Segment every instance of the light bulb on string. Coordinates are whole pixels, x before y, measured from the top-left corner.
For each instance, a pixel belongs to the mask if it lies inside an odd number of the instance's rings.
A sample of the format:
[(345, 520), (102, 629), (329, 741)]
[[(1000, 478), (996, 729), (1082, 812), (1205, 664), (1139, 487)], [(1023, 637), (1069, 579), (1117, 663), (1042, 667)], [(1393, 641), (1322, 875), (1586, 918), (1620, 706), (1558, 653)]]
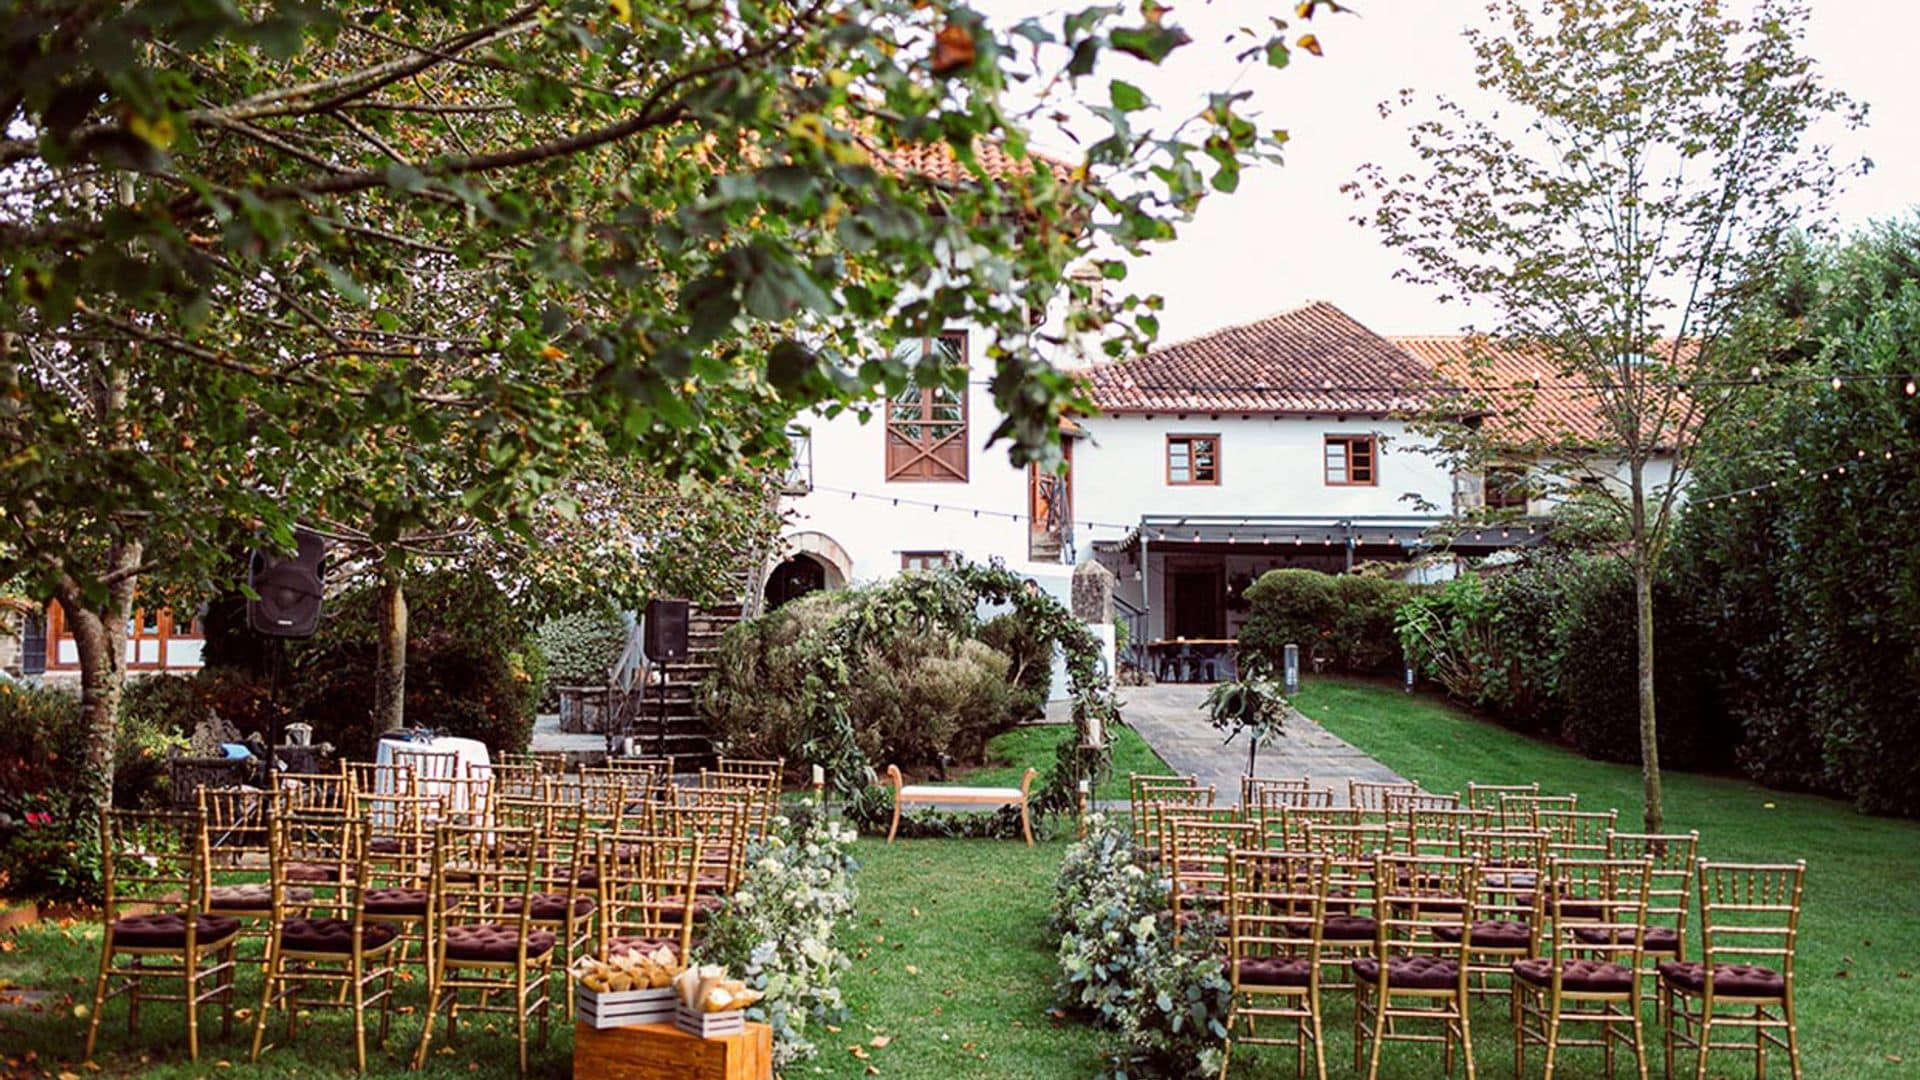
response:
[(1842, 380), (1839, 376), (1835, 376), (1831, 381), (1832, 389), (1837, 392), (1842, 389)]
[(1909, 377), (1904, 384), (1904, 391), (1906, 395), (1910, 397), (1915, 396), (1917, 392), (1920, 392), (1920, 386), (1917, 387), (1915, 378)]

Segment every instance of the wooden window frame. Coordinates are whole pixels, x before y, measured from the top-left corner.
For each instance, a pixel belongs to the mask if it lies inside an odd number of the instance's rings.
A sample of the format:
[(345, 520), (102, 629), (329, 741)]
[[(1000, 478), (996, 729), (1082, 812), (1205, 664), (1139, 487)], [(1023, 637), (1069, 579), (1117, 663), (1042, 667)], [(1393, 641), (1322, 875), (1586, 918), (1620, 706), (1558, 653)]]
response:
[[(1341, 487), (1378, 487), (1380, 464), (1378, 436), (1371, 434), (1328, 434), (1323, 439), (1323, 479), (1326, 486)], [(1345, 479), (1334, 480), (1331, 464), (1331, 451), (1337, 445), (1343, 448)], [(1354, 449), (1358, 446), (1366, 446), (1367, 474), (1365, 479), (1356, 478), (1355, 457)]]
[[(930, 425), (935, 393), (953, 393), (961, 409), (957, 430), (934, 441), (908, 439), (904, 434), (897, 434), (894, 411), (899, 399), (891, 395), (886, 399), (883, 429), (883, 480), (888, 483), (968, 483), (970, 478), (970, 396), (964, 385), (957, 393), (942, 387), (920, 387), (914, 383), (920, 395), (920, 419), (914, 422), (924, 427)], [(920, 339), (924, 355), (931, 352), (939, 340), (957, 342), (959, 365), (969, 371), (968, 334), (963, 331), (947, 331)], [(907, 475), (909, 470), (928, 461), (947, 474), (937, 476)], [(960, 450), (957, 463), (940, 456), (940, 449), (956, 444)], [(913, 456), (897, 465), (893, 463), (895, 446), (907, 447)]]
[[(1164, 480), (1167, 486), (1219, 486), (1223, 469), (1222, 439), (1218, 433), (1170, 433), (1165, 436), (1163, 455)], [(1205, 440), (1212, 443), (1212, 472), (1210, 478), (1198, 479), (1194, 464), (1193, 442)], [(1189, 479), (1174, 479), (1172, 449), (1177, 442), (1187, 444), (1187, 454)]]
[[(199, 667), (175, 666), (169, 663), (169, 643), (176, 641), (205, 641), (204, 627), (196, 626), (198, 615), (189, 616), (183, 628), (177, 626), (171, 609), (138, 607), (131, 613), (129, 630), (122, 644), (133, 653), (125, 662), (125, 670), (143, 672), (166, 671), (196, 671)], [(45, 670), (66, 672), (80, 669), (78, 661), (62, 662), (59, 655), (61, 642), (73, 640), (65, 621), (64, 609), (56, 602), (48, 604), (45, 619), (46, 657)], [(144, 641), (158, 641), (156, 660), (138, 661), (139, 644)], [(145, 627), (148, 614), (154, 617), (154, 628), (150, 631)]]

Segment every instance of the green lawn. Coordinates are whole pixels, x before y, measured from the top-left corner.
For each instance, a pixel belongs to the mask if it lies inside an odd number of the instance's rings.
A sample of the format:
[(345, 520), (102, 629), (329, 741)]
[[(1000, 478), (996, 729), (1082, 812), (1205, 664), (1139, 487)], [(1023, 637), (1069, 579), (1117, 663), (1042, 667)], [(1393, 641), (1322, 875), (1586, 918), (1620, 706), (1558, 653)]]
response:
[[(1050, 772), (1059, 744), (1074, 736), (1072, 724), (1025, 725), (998, 735), (987, 744), (986, 765), (967, 772), (962, 779), (966, 784), (982, 786), (1018, 786), (1025, 769), (1030, 766), (1040, 771), (1036, 784)], [(1110, 776), (1095, 791), (1096, 800), (1126, 800), (1129, 796), (1127, 776), (1131, 773), (1164, 774), (1170, 769), (1137, 732), (1125, 725), (1113, 725), (1109, 730), (1113, 755)]]
[[(1805, 859), (1809, 866), (1796, 974), (1802, 1046), (1808, 1077), (1920, 1077), (1920, 853), (1920, 823), (1866, 816), (1835, 800), (1773, 791), (1738, 779), (1669, 772), (1664, 775), (1668, 829), (1700, 831), (1704, 858), (1760, 862)], [(1640, 828), (1641, 780), (1639, 768), (1599, 763), (1467, 715), (1441, 700), (1380, 685), (1316, 679), (1305, 683), (1293, 702), (1301, 711), (1430, 791), (1462, 791), (1469, 780), (1490, 783), (1540, 782), (1544, 791), (1577, 792), (1583, 809), (1617, 807), (1625, 829)]]

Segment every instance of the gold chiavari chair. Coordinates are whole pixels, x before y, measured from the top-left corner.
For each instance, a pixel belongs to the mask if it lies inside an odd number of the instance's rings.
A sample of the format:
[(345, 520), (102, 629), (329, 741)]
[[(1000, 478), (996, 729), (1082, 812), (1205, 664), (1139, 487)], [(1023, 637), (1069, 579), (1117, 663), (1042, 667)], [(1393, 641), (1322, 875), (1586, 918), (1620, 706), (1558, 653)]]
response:
[(786, 758), (770, 759), (753, 759), (723, 757), (717, 758), (716, 771), (724, 775), (758, 776), (764, 778), (777, 791), (783, 777), (786, 764)]
[[(214, 1001), (222, 1006), (223, 1034), (230, 1034), (233, 1015), (235, 948), (241, 934), (238, 918), (210, 914), (204, 909), (205, 881), (200, 864), (207, 854), (198, 814), (178, 811), (103, 810), (101, 825), (104, 936), (85, 1048), (85, 1060), (92, 1061), (106, 1000), (126, 994), (129, 1035), (137, 1033), (142, 1002), (165, 1001), (184, 1003), (190, 1061), (197, 1061), (200, 1053), (199, 1008)], [(180, 993), (150, 992), (147, 982), (177, 982)]]
[[(1544, 956), (1512, 960), (1513, 989), (1512, 1018), (1516, 1077), (1525, 1075), (1525, 1047), (1536, 1044), (1545, 1048), (1546, 1075), (1552, 1077), (1561, 1046), (1601, 1048), (1607, 1074), (1612, 1075), (1615, 1044), (1623, 1045), (1633, 1053), (1639, 1077), (1647, 1077), (1646, 1049), (1641, 1017), (1638, 972), (1642, 956), (1642, 936), (1636, 931), (1645, 919), (1650, 860), (1566, 859), (1550, 856), (1547, 873), (1553, 929)], [(1568, 1023), (1599, 1025), (1597, 1037), (1578, 1040), (1564, 1036), (1561, 1029)], [(1590, 940), (1578, 932), (1586, 927), (1603, 931)]]
[[(316, 1007), (338, 1007), (351, 1011), (358, 1072), (366, 1072), (366, 1009), (378, 1005), (381, 1015), (375, 1043), (384, 1043), (390, 1024), (394, 969), (390, 961), (398, 932), (393, 926), (367, 917), (362, 901), (368, 876), (366, 823), (338, 814), (313, 815), (285, 814), (273, 818), (272, 925), (268, 937), (260, 1004), (255, 1017), (250, 1061), (259, 1060), (269, 1016), (276, 1007), (284, 1011), (287, 1043), (292, 1042), (298, 1017)], [(346, 870), (338, 879), (296, 889), (289, 886), (288, 869), (333, 857), (343, 852)], [(338, 1001), (300, 994), (308, 986), (335, 987), (342, 991)]]
[[(1668, 1024), (1665, 1041), (1666, 1072), (1672, 1076), (1675, 1049), (1683, 1047), (1696, 1051), (1695, 1077), (1706, 1078), (1709, 1055), (1715, 1050), (1742, 1050), (1755, 1054), (1756, 1075), (1764, 1075), (1767, 1047), (1785, 1048), (1794, 1080), (1802, 1076), (1795, 1018), (1794, 966), (1806, 864), (1751, 864), (1717, 863), (1702, 859), (1696, 865), (1702, 961), (1672, 960), (1657, 965)], [(1713, 1042), (1713, 1032), (1730, 1027), (1752, 1031), (1751, 1042)]]
[[(1686, 959), (1686, 928), (1692, 897), (1699, 836), (1697, 831), (1684, 834), (1609, 833), (1608, 857), (1612, 859), (1651, 858), (1651, 862), (1641, 974), (1643, 978), (1657, 979), (1657, 966), (1661, 961)], [(1583, 940), (1602, 940), (1600, 928), (1580, 928), (1574, 932)], [(1660, 1021), (1665, 1022), (1664, 1002), (1655, 994)]]
[(1387, 821), (1387, 795), (1397, 793), (1410, 795), (1419, 793), (1418, 785), (1408, 782), (1383, 782), (1348, 779), (1348, 805), (1361, 810), (1366, 821)]
[(705, 792), (717, 792), (723, 797), (742, 802), (746, 808), (748, 834), (755, 840), (765, 836), (772, 826), (772, 819), (778, 812), (779, 789), (779, 775), (735, 774), (702, 770), (699, 776), (698, 790)]
[(354, 803), (351, 781), (344, 773), (310, 774), (281, 773), (274, 775), (272, 807), (275, 813), (290, 813), (310, 815), (351, 815)]
[[(1322, 931), (1323, 951), (1328, 962), (1347, 968), (1346, 960), (1370, 954), (1378, 932), (1377, 901), (1380, 891), (1375, 878), (1377, 856), (1391, 849), (1391, 831), (1382, 824), (1331, 824), (1309, 823), (1304, 826), (1304, 850), (1328, 859), (1329, 895)], [(1348, 988), (1352, 982), (1338, 979), (1325, 984), (1327, 988)], [(1358, 809), (1347, 808), (1357, 821)]]
[[(1476, 918), (1477, 869), (1471, 860), (1454, 857), (1381, 855), (1376, 858), (1375, 878), (1380, 893), (1376, 907), (1378, 928), (1371, 953), (1352, 960), (1356, 990), (1354, 1017), (1355, 1069), (1365, 1060), (1369, 1080), (1377, 1077), (1385, 1041), (1438, 1042), (1443, 1045), (1443, 1069), (1450, 1073), (1456, 1045), (1470, 1080), (1476, 1075), (1471, 1040), (1466, 932)], [(1412, 1023), (1439, 1021), (1442, 1031), (1437, 1035), (1411, 1028)], [(1453, 929), (1453, 941), (1439, 936), (1440, 930)]]
[(408, 795), (415, 794), (415, 778), (411, 768), (404, 764), (343, 761), (341, 763), (342, 775), (346, 777), (355, 796), (375, 793)]
[(1607, 859), (1610, 848), (1609, 834), (1613, 832), (1617, 823), (1618, 810), (1612, 809), (1601, 811), (1569, 811), (1538, 809), (1534, 815), (1534, 828), (1548, 832), (1548, 854), (1565, 859)]
[[(1232, 988), (1221, 1077), (1228, 1075), (1234, 1043), (1292, 1046), (1296, 1049), (1296, 1074), (1306, 1075), (1308, 1047), (1312, 1049), (1315, 1075), (1322, 1080), (1327, 1076), (1320, 1002), (1323, 928), (1329, 885), (1329, 863), (1325, 857), (1297, 851), (1237, 850), (1230, 855), (1226, 900), (1228, 928), (1228, 972)], [(1291, 1022), (1294, 1037), (1286, 1039), (1258, 1035), (1257, 1022)], [(1244, 1018), (1248, 1033), (1236, 1038), (1234, 1028)]]
[[(509, 1013), (514, 1019), (520, 1075), (528, 1072), (528, 1019), (539, 1017), (539, 1044), (545, 1046), (550, 1023), (552, 963), (558, 941), (552, 931), (535, 928), (532, 921), (536, 837), (528, 830), (492, 826), (441, 825), (433, 841), (430, 922), (434, 959), (429, 970), (428, 1008), (412, 1068), (421, 1069), (427, 1060), (436, 1017), (446, 1011), (449, 1042), (454, 1040), (459, 1019), (473, 1012)], [(518, 858), (504, 853), (515, 846), (529, 854)], [(517, 900), (516, 912), (506, 908)], [(461, 999), (470, 990), (474, 998)]]
[(690, 837), (697, 842), (698, 867), (693, 901), (695, 923), (707, 920), (738, 887), (745, 870), (745, 855), (749, 840), (750, 808), (727, 792), (693, 789), (683, 792), (679, 803), (661, 807), (656, 813), (657, 830), (665, 835)]
[(1185, 776), (1129, 773), (1129, 809), (1131, 817), (1135, 822), (1139, 819), (1144, 801), (1143, 792), (1150, 787), (1199, 788), (1197, 776), (1191, 774)]
[(494, 798), (501, 800), (542, 800), (544, 796), (544, 774), (536, 763), (503, 760), (490, 765)]
[(653, 824), (653, 804), (645, 800), (634, 803), (619, 776), (593, 776), (579, 775), (547, 778), (544, 801), (578, 806), (586, 835), (587, 849), (582, 852), (576, 875), (582, 888), (596, 890), (598, 886), (598, 864), (593, 845), (599, 837), (621, 831), (650, 832)]
[(1136, 844), (1157, 859), (1160, 842), (1160, 817), (1169, 810), (1208, 809), (1214, 806), (1215, 792), (1212, 786), (1177, 786), (1145, 783), (1142, 787), (1140, 802), (1130, 822)]
[(395, 743), (392, 752), (392, 763), (408, 768), (417, 783), (448, 781), (464, 778), (469, 774), (465, 764), (456, 752), (445, 750), (433, 750), (421, 746)]
[[(565, 999), (569, 1016), (574, 1008), (574, 983), (569, 974), (574, 960), (591, 952), (598, 901), (597, 884), (582, 884), (579, 869), (591, 860), (584, 811), (579, 804), (501, 799), (495, 804), (495, 822), (509, 830), (508, 836), (531, 834), (535, 879), (531, 921), (535, 929), (554, 932), (558, 957), (553, 971), (563, 979)], [(517, 898), (508, 898), (503, 905), (504, 914), (517, 915), (521, 905)], [(515, 854), (511, 839), (504, 841), (508, 854)]]
[(1459, 795), (1454, 793), (1440, 794), (1421, 792), (1387, 791), (1384, 796), (1385, 812), (1389, 819), (1401, 818), (1417, 810), (1459, 810), (1463, 808)]
[(1497, 815), (1501, 810), (1501, 799), (1505, 796), (1534, 796), (1539, 794), (1539, 784), (1535, 782), (1526, 784), (1506, 785), (1480, 784), (1470, 781), (1467, 786), (1466, 806), (1472, 809), (1481, 810)]
[(605, 758), (602, 767), (605, 771), (622, 772), (646, 772), (664, 783), (672, 777), (676, 770), (675, 755), (657, 755), (655, 756), (618, 756)]
[(1163, 818), (1162, 865), (1169, 868), (1174, 941), (1177, 946), (1190, 922), (1208, 914), (1223, 914), (1232, 852), (1238, 849), (1256, 850), (1262, 841), (1258, 827), (1240, 820), (1229, 809), (1217, 808), (1210, 811), (1171, 812)]
[(1362, 824), (1360, 810), (1349, 807), (1313, 807), (1287, 806), (1281, 808), (1280, 844), (1276, 845), (1270, 841), (1274, 834), (1269, 828), (1269, 847), (1277, 846), (1290, 850), (1307, 850), (1307, 830), (1311, 825), (1357, 826)]
[[(245, 936), (263, 935), (270, 924), (272, 892), (269, 882), (273, 793), (249, 788), (201, 788), (196, 792), (196, 809), (206, 853), (198, 864), (202, 875), (201, 890), (206, 914), (240, 919)], [(302, 884), (338, 877), (339, 867), (321, 863), (289, 869)]]
[(1543, 795), (1537, 794), (1502, 794), (1499, 800), (1499, 821), (1501, 827), (1529, 829), (1536, 827), (1535, 815), (1540, 811), (1569, 812), (1578, 810), (1578, 796), (1573, 794), (1561, 795)]
[[(1467, 951), (1470, 978), (1477, 993), (1483, 996), (1511, 993), (1510, 967), (1513, 961), (1536, 957), (1544, 925), (1543, 894), (1539, 886), (1546, 863), (1546, 833), (1536, 830), (1463, 829), (1457, 854), (1478, 866), (1476, 917), (1468, 930)], [(1449, 941), (1452, 929), (1443, 927), (1433, 931), (1437, 938)]]
[(651, 953), (666, 945), (682, 958), (690, 956), (694, 909), (684, 899), (694, 893), (699, 866), (697, 837), (615, 832), (595, 837), (600, 914), (598, 955), (603, 960), (632, 951)]
[(1241, 795), (1240, 802), (1243, 807), (1252, 807), (1260, 804), (1262, 795), (1267, 793), (1298, 792), (1313, 790), (1310, 779), (1305, 777), (1291, 778), (1244, 776), (1241, 779)]
[(567, 753), (560, 751), (505, 751), (498, 756), (499, 762), (517, 766), (532, 766), (541, 776), (556, 775), (566, 772), (568, 767)]
[(1406, 854), (1451, 857), (1458, 855), (1462, 836), (1465, 831), (1483, 829), (1491, 823), (1491, 819), (1481, 811), (1449, 808), (1416, 808), (1389, 822), (1394, 829), (1399, 850)]
[(621, 788), (627, 800), (624, 809), (627, 813), (637, 815), (645, 813), (656, 798), (664, 798), (670, 793), (672, 786), (663, 775), (648, 769), (628, 765), (620, 768), (598, 767), (583, 767), (578, 778), (581, 785)]
[(444, 803), (439, 795), (358, 794), (356, 798), (360, 820), (366, 824), (366, 854), (362, 870), (365, 885), (360, 902), (366, 921), (390, 926), (397, 933), (398, 945), (391, 962), (396, 968), (406, 963), (408, 949), (417, 941), (421, 947), (421, 962), (430, 980), (434, 954), (430, 927), (433, 847), (438, 822), (445, 818)]

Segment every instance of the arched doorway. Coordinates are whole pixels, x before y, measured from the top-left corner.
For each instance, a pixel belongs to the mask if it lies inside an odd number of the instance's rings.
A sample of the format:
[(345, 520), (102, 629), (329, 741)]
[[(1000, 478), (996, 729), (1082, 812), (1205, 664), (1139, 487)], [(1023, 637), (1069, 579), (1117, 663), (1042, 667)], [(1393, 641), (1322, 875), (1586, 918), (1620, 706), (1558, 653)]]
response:
[(796, 553), (775, 566), (768, 574), (765, 586), (765, 608), (770, 611), (795, 598), (827, 588), (827, 567), (823, 562), (806, 553)]

